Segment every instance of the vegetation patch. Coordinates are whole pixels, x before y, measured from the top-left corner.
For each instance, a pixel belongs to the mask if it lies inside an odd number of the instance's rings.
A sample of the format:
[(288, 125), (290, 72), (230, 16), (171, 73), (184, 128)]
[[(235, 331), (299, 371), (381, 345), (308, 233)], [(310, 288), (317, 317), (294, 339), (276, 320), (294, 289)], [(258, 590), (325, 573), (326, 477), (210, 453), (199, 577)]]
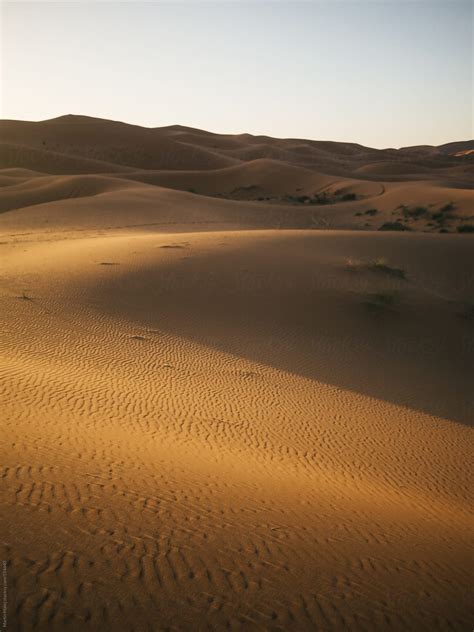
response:
[(395, 278), (404, 280), (407, 278), (405, 271), (389, 264), (385, 258), (377, 258), (375, 259), (367, 260), (349, 259), (347, 263), (349, 269), (353, 271), (362, 271), (366, 270), (384, 274)]
[(378, 230), (381, 231), (410, 231), (411, 229), (407, 226), (398, 221), (394, 222), (386, 222), (380, 226)]
[(357, 195), (353, 193), (344, 193), (337, 191), (333, 194), (324, 191), (320, 193), (316, 193), (312, 196), (306, 195), (287, 195), (283, 197), (283, 201), (291, 203), (306, 204), (319, 205), (334, 204), (340, 202), (352, 201), (357, 200)]
[(450, 202), (449, 202), (439, 209), (439, 212), (444, 213), (446, 213), (454, 210), (455, 208), (455, 207), (454, 203)]
[(425, 207), (421, 206), (411, 207), (403, 206), (403, 213), (406, 217), (414, 219), (419, 219), (424, 216), (428, 213), (428, 209)]
[(462, 224), (457, 227), (457, 232), (460, 233), (473, 233), (474, 231), (474, 225), (472, 224)]
[(432, 219), (440, 223), (444, 222), (447, 218), (453, 218), (453, 216), (448, 214), (455, 210), (455, 205), (451, 202), (444, 205), (437, 211), (431, 215)]

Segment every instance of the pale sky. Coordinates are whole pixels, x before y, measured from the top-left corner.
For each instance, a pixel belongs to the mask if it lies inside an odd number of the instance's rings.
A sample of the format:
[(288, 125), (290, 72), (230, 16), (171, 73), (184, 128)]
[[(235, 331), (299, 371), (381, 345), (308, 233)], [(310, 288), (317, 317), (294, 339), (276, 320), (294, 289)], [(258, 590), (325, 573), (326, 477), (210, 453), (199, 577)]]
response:
[(1, 118), (40, 120), (71, 113), (114, 119), (151, 127), (179, 124), (220, 132), (265, 134), (278, 137), (294, 137), (356, 142), (375, 147), (396, 147), (420, 144), (436, 144), (473, 138), (473, 0), (371, 0), (257, 1), (235, 2), (223, 0), (219, 2), (1, 2)]

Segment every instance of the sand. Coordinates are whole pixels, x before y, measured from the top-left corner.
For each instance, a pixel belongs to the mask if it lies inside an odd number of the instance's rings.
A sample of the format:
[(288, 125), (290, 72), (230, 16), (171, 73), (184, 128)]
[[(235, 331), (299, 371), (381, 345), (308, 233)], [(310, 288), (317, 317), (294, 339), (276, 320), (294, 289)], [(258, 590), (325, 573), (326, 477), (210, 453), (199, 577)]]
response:
[[(0, 299), (1, 443), (4, 559), (8, 560), (8, 625), (15, 630), (427, 630), (470, 630), (472, 621), (471, 492), (473, 334), (473, 236), (453, 233), (457, 224), (473, 213), (473, 190), (461, 182), (470, 155), (446, 157), (444, 149), (427, 148), (424, 160), (454, 161), (439, 178), (429, 165), (420, 177), (389, 181), (337, 174), (304, 165), (265, 158), (233, 165), (142, 170), (118, 163), (116, 172), (41, 171), (40, 165), (11, 165), (0, 173)], [(383, 218), (368, 216), (372, 229), (363, 231), (355, 212), (378, 194), (380, 213), (389, 217), (400, 198), (427, 204), (426, 191), (435, 205), (455, 198), (457, 218), (443, 224), (454, 234), (439, 234), (410, 217), (411, 232), (376, 231)], [(246, 137), (221, 137), (182, 128), (162, 128), (158, 135), (172, 143), (202, 138), (203, 151), (236, 151), (254, 143)], [(315, 206), (276, 199), (288, 190), (345, 186), (368, 197)], [(249, 185), (249, 172), (256, 186), (275, 199), (260, 201), (234, 192)], [(317, 150), (352, 156), (355, 147), (325, 145)], [(62, 154), (80, 162), (66, 135)], [(187, 191), (189, 180), (207, 189), (200, 194)], [(104, 139), (100, 160), (112, 158)], [(273, 147), (300, 145), (271, 139)], [(42, 138), (43, 128), (22, 139)]]

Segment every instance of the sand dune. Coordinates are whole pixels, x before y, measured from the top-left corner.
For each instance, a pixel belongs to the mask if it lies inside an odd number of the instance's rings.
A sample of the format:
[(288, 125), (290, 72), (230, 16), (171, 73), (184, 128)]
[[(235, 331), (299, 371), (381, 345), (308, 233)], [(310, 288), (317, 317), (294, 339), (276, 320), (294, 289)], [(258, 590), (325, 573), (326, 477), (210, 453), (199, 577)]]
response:
[[(467, 625), (469, 563), (463, 555), (467, 543), (469, 478), (464, 466), (468, 448), (468, 384), (470, 322), (463, 320), (464, 301), (473, 288), (459, 286), (459, 273), (470, 260), (470, 244), (457, 238), (292, 232), (137, 234), (123, 233), (44, 243), (35, 240), (4, 245), (6, 272), (2, 289), (4, 385), (6, 520), (16, 526), (8, 538), (17, 615), (25, 626), (71, 629), (121, 626), (145, 630), (157, 624), (183, 630), (198, 616), (204, 625), (285, 629), (457, 629)], [(407, 272), (406, 282), (383, 271), (348, 267), (348, 259), (387, 255), (392, 265)], [(436, 250), (438, 268), (427, 282), (423, 263)], [(394, 303), (387, 304), (375, 297), (394, 294)], [(379, 370), (382, 357), (390, 363), (386, 373)]]
[(262, 196), (277, 196), (287, 194), (297, 194), (303, 192), (315, 192), (322, 189), (326, 185), (336, 181), (334, 177), (319, 173), (283, 162), (269, 159), (256, 159), (221, 169), (211, 170), (186, 170), (138, 171), (123, 177), (161, 186), (208, 195), (221, 195), (227, 197), (233, 197), (245, 195), (249, 198), (254, 200)]
[[(302, 166), (312, 142), (221, 135), (176, 126), (152, 130), (78, 117), (34, 124), (7, 124), (11, 141), (32, 150), (28, 169), (23, 154), (0, 174), (0, 371), (3, 559), (8, 560), (9, 623), (17, 630), (352, 630), (470, 630), (472, 618), (470, 544), (472, 480), (468, 466), (471, 449), (473, 408), (471, 385), (474, 364), (472, 235), (451, 234), (474, 216), (470, 158), (449, 155), (464, 148), (415, 148), (411, 172), (386, 153), (350, 145), (319, 144), (319, 156), (328, 153), (327, 170)], [(185, 165), (192, 147), (199, 149), (191, 166), (179, 170), (180, 158), (149, 169), (108, 163), (105, 172), (87, 154), (127, 160), (149, 134), (183, 149)], [(262, 142), (283, 149), (291, 161), (235, 157)], [(410, 226), (408, 233), (377, 231), (386, 221)], [(415, 170), (442, 153), (438, 167)], [(148, 164), (160, 163), (152, 150)]]
[(118, 122), (84, 117), (65, 117), (37, 123), (18, 121), (0, 121), (0, 135), (4, 143), (27, 145), (32, 147), (120, 165), (154, 169), (166, 167), (176, 169), (213, 169), (233, 164), (234, 160), (199, 147), (180, 144), (159, 134), (159, 130), (151, 130)]
[(119, 165), (99, 160), (93, 160), (78, 156), (70, 156), (60, 152), (32, 146), (17, 145), (2, 143), (0, 146), (0, 164), (4, 171), (9, 171), (13, 168), (16, 169), (20, 168), (26, 171), (36, 171), (51, 174), (82, 174), (112, 172), (128, 172), (127, 168)]
[[(201, 130), (177, 126), (150, 129), (113, 121), (76, 116), (66, 116), (37, 123), (14, 121), (0, 121), (0, 130), (4, 144), (0, 150), (0, 185), (0, 203), (3, 210), (30, 206), (59, 199), (75, 197), (74, 191), (61, 180), (51, 181), (31, 180), (21, 189), (13, 189), (12, 169), (31, 170), (45, 174), (113, 176), (122, 180), (234, 200), (263, 203), (256, 216), (273, 219), (263, 222), (265, 227), (315, 225), (340, 228), (379, 229), (384, 223), (397, 221), (416, 231), (449, 232), (474, 219), (473, 156), (468, 153), (471, 141), (452, 143), (444, 146), (378, 150), (355, 144), (293, 139), (276, 139), (264, 136), (215, 134)], [(78, 196), (98, 194), (97, 180), (77, 187)], [(163, 214), (159, 201), (163, 194), (141, 189), (140, 196), (157, 198), (157, 215)], [(274, 212), (264, 206), (289, 204), (294, 209)], [(253, 206), (241, 210), (244, 216), (256, 212)], [(198, 207), (213, 203), (195, 200)], [(116, 187), (129, 190), (129, 183)], [(111, 183), (106, 189), (109, 193), (114, 187)]]
[(131, 187), (137, 187), (136, 183), (126, 180), (94, 175), (75, 176), (45, 176), (41, 178), (34, 177), (17, 184), (12, 184), (0, 192), (0, 213), (14, 209), (36, 205), (54, 201), (96, 196), (111, 191), (119, 191)]

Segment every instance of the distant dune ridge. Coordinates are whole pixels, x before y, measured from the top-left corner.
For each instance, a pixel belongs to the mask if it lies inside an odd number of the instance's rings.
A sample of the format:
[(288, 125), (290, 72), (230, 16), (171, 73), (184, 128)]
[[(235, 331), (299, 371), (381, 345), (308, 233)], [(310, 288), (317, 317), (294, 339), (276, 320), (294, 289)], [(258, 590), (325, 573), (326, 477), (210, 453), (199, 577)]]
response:
[[(156, 212), (159, 221), (160, 186), (203, 195), (279, 206), (275, 213), (266, 208), (261, 211), (266, 227), (301, 225), (309, 228), (317, 216), (319, 224), (334, 227), (376, 229), (388, 222), (398, 221), (411, 229), (435, 232), (456, 230), (459, 225), (473, 221), (474, 141), (450, 143), (439, 147), (424, 146), (381, 150), (364, 147), (358, 144), (296, 139), (276, 139), (264, 136), (215, 134), (197, 129), (178, 126), (146, 128), (119, 122), (80, 116), (69, 115), (42, 122), (0, 121), (0, 207), (2, 211), (78, 197), (89, 197), (104, 193), (113, 194), (113, 182), (109, 180), (105, 191), (98, 188), (97, 180), (88, 186), (82, 179), (76, 188), (65, 184), (64, 178), (50, 179), (46, 185), (35, 177), (25, 176), (17, 195), (9, 170), (19, 168), (51, 176), (98, 175), (115, 178), (117, 190), (129, 187), (128, 180), (133, 181), (146, 199), (157, 195)], [(366, 211), (375, 209), (378, 213), (367, 216)], [(256, 221), (260, 226), (262, 218), (256, 213)], [(450, 211), (439, 213), (450, 204)], [(282, 208), (289, 205), (293, 207), (287, 212)], [(134, 212), (141, 213), (138, 202)]]
[(70, 115), (39, 123), (0, 121), (0, 390), (3, 559), (8, 561), (8, 630), (306, 630), (331, 631), (469, 630), (472, 626), (472, 477), (469, 465), (472, 443), (474, 351), (474, 236), (474, 140), (440, 146), (379, 150), (348, 143), (219, 134), (178, 126), (149, 129), (112, 121)]

